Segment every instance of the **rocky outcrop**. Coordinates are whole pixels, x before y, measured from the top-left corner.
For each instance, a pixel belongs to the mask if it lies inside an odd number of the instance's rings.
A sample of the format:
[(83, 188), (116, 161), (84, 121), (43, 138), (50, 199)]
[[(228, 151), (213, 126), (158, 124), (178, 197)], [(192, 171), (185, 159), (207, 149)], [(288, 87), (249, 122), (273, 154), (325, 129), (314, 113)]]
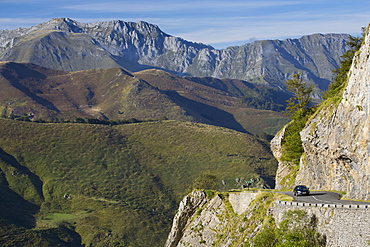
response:
[[(243, 192), (221, 193), (212, 198), (208, 198), (204, 192), (198, 191), (184, 197), (174, 220), (172, 230), (167, 240), (166, 247), (173, 246), (262, 246), (260, 242), (256, 243), (256, 236), (264, 231), (270, 241), (274, 241), (273, 230), (265, 231), (270, 227), (274, 228), (280, 226), (284, 220), (293, 220), (286, 214), (302, 211), (306, 212), (310, 227), (304, 230), (310, 229), (318, 232), (317, 238), (323, 246), (366, 246), (369, 240), (368, 232), (370, 228), (370, 217), (369, 205), (356, 203), (347, 205), (319, 203), (308, 203), (288, 201), (280, 201), (278, 193), (255, 193)], [(302, 231), (302, 226), (296, 225), (292, 230)], [(268, 226), (267, 221), (275, 222), (274, 226)]]
[(272, 152), (274, 156), (278, 161), (278, 168), (276, 172), (275, 183), (275, 189), (282, 189), (285, 187), (285, 183), (281, 182), (289, 175), (291, 171), (289, 163), (283, 162), (281, 161), (281, 157), (283, 153), (282, 148), (282, 144), (285, 132), (285, 130), (287, 126), (284, 126), (274, 137), (271, 141), (270, 143), (270, 147)]
[[(247, 228), (248, 220), (248, 209), (251, 203), (256, 197), (256, 193), (240, 192), (242, 193), (217, 194), (212, 198), (207, 197), (206, 193), (202, 191), (194, 191), (186, 196), (180, 203), (178, 211), (174, 218), (172, 228), (166, 243), (165, 247), (186, 246), (228, 246), (237, 239), (242, 238), (243, 234), (239, 229)], [(240, 220), (239, 215), (243, 215), (240, 217), (245, 220)], [(246, 214), (246, 216), (241, 214)]]
[(370, 53), (369, 49), (370, 45), (370, 36), (367, 35), (361, 49), (356, 55), (353, 61), (349, 74), (348, 84), (339, 105), (335, 105), (327, 103), (322, 108), (307, 124), (300, 134), (303, 143), (304, 151), (300, 164), (299, 171), (296, 178), (296, 183), (303, 183), (308, 185), (311, 189), (345, 191), (348, 198), (369, 200), (370, 196), (369, 192), (370, 188), (370, 168), (369, 164), (370, 156), (370, 138), (369, 134), (370, 112)]
[(318, 90), (325, 90), (332, 77), (331, 71), (338, 67), (341, 55), (346, 51), (346, 44), (350, 35), (340, 34), (318, 34), (310, 35), (297, 39), (256, 41), (242, 46), (235, 46), (220, 50), (204, 44), (189, 42), (183, 39), (169, 35), (161, 31), (158, 26), (141, 21), (136, 23), (119, 21), (89, 23), (85, 24), (66, 18), (57, 18), (30, 28), (21, 28), (14, 30), (0, 30), (0, 61), (30, 62), (43, 66), (49, 63), (49, 68), (75, 71), (83, 69), (104, 68), (112, 66), (121, 66), (131, 71), (136, 71), (147, 68), (159, 68), (182, 75), (206, 76), (247, 80), (256, 83), (264, 83), (281, 88), (285, 88), (285, 81), (290, 78), (292, 74), (299, 72), (310, 82), (316, 84)]
[[(192, 210), (181, 211), (183, 213), (178, 214), (182, 220), (177, 220), (178, 223), (185, 222), (186, 228), (179, 228), (178, 230), (174, 229), (174, 233), (182, 233), (180, 238), (168, 239), (166, 246), (196, 246), (202, 243), (208, 244), (208, 245), (214, 241), (216, 233), (215, 229), (222, 227), (223, 224), (217, 216), (219, 214), (224, 210), (224, 205), (221, 198), (217, 196), (210, 200), (206, 207), (192, 207)], [(192, 211), (194, 212), (190, 215), (188, 214)], [(208, 201), (203, 200), (204, 203)], [(180, 209), (182, 208), (180, 204)]]
[(203, 205), (207, 203), (207, 197), (205, 191), (194, 191), (189, 195), (185, 196), (183, 200), (180, 202), (178, 211), (174, 218), (173, 223), (170, 234), (166, 242), (166, 246), (170, 247), (177, 246), (184, 235), (188, 222), (195, 213), (197, 209), (202, 209)]

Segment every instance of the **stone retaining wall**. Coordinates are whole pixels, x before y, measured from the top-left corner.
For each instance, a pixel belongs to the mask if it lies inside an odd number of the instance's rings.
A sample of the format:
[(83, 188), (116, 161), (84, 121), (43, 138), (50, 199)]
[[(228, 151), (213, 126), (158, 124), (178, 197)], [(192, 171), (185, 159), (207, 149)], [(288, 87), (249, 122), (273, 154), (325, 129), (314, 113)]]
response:
[(249, 206), (251, 201), (255, 199), (257, 194), (256, 192), (239, 192), (237, 193), (229, 193), (229, 198), (228, 196), (229, 201), (231, 204), (235, 213), (236, 213), (239, 215), (245, 212)]
[(294, 202), (278, 201), (274, 204), (273, 213), (275, 219), (278, 225), (282, 221), (282, 217), (284, 213), (290, 210), (305, 210), (308, 214), (317, 218), (318, 232), (325, 235), (327, 240), (327, 246), (354, 247), (365, 246), (369, 246), (370, 240), (370, 205), (346, 205), (326, 204), (306, 203)]

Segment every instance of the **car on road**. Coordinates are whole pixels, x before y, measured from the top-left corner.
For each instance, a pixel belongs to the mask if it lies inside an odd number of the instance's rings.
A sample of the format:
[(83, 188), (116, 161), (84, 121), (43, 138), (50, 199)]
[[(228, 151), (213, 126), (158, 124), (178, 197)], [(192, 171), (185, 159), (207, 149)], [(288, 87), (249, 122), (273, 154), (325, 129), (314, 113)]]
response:
[(294, 196), (305, 195), (310, 195), (310, 192), (308, 187), (304, 185), (297, 185), (293, 190), (293, 194)]

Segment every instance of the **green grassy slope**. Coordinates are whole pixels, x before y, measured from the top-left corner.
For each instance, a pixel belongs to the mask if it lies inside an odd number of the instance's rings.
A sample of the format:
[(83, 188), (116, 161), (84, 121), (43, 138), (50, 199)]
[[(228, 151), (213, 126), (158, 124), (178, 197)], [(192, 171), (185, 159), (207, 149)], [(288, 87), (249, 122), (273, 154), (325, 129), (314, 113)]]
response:
[(123, 125), (117, 127), (123, 130), (134, 144), (133, 148), (139, 155), (141, 163), (145, 163), (155, 174), (159, 174), (165, 184), (172, 188), (178, 201), (183, 198), (184, 192), (191, 183), (203, 172), (209, 172), (215, 174), (219, 180), (224, 180), (227, 184), (219, 189), (227, 189), (238, 188), (239, 185), (236, 180), (244, 181), (261, 176), (269, 178), (269, 181), (274, 178), (276, 169), (276, 161), (272, 156), (268, 147), (262, 142), (250, 135), (224, 128), (197, 123), (170, 121), (157, 122)]
[(0, 239), (2, 245), (15, 244), (11, 241), (23, 241), (29, 244), (42, 240), (44, 245), (55, 240), (63, 246), (77, 246), (81, 244), (96, 246), (128, 245), (133, 246), (162, 246), (167, 236), (177, 203), (182, 197), (192, 182), (203, 171), (208, 171), (217, 175), (219, 179), (226, 181), (225, 189), (240, 186), (236, 181), (260, 177), (273, 178), (277, 164), (266, 147), (252, 136), (223, 128), (186, 122), (167, 121), (113, 126), (78, 124), (43, 124), (0, 119), (0, 167), (1, 171), (2, 203), (0, 207), (0, 233), (13, 237)]
[(40, 212), (36, 215), (30, 213), (30, 218), (36, 222), (33, 226), (41, 227), (50, 224), (57, 226), (61, 223), (48, 220), (49, 214), (56, 213), (70, 214), (76, 216), (73, 226), (82, 238), (82, 243), (116, 243), (121, 246), (127, 243), (141, 247), (143, 243), (155, 246), (157, 242), (161, 242), (167, 233), (168, 223), (171, 219), (175, 204), (170, 195), (165, 192), (161, 183), (141, 164), (137, 162), (134, 155), (127, 146), (127, 139), (116, 130), (109, 127), (65, 124), (40, 124), (11, 121), (1, 121), (1, 138), (2, 158), (1, 169), (9, 188), (34, 206), (40, 207)]

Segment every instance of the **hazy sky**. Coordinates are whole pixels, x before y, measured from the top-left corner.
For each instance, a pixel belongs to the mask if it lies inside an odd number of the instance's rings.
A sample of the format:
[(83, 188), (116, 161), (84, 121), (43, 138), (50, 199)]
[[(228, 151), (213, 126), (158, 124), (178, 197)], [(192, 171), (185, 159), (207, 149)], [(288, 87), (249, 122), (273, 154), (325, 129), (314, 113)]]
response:
[(80, 22), (91, 22), (117, 20), (130, 21), (144, 21), (158, 25), (160, 29), (170, 35), (181, 37), (187, 40), (209, 44), (217, 48), (224, 48), (231, 45), (241, 45), (253, 40), (294, 38), (313, 33), (348, 33), (356, 36), (360, 34), (362, 26), (367, 26), (370, 21), (370, 0), (364, 0), (308, 0), (304, 1), (296, 0), (272, 0), (268, 1), (262, 0), (225, 0), (221, 1), (217, 0), (138, 0), (134, 1), (102, 0), (75, 1), (69, 0), (0, 0), (0, 29), (14, 29), (18, 27), (28, 27), (59, 17), (67, 17)]

